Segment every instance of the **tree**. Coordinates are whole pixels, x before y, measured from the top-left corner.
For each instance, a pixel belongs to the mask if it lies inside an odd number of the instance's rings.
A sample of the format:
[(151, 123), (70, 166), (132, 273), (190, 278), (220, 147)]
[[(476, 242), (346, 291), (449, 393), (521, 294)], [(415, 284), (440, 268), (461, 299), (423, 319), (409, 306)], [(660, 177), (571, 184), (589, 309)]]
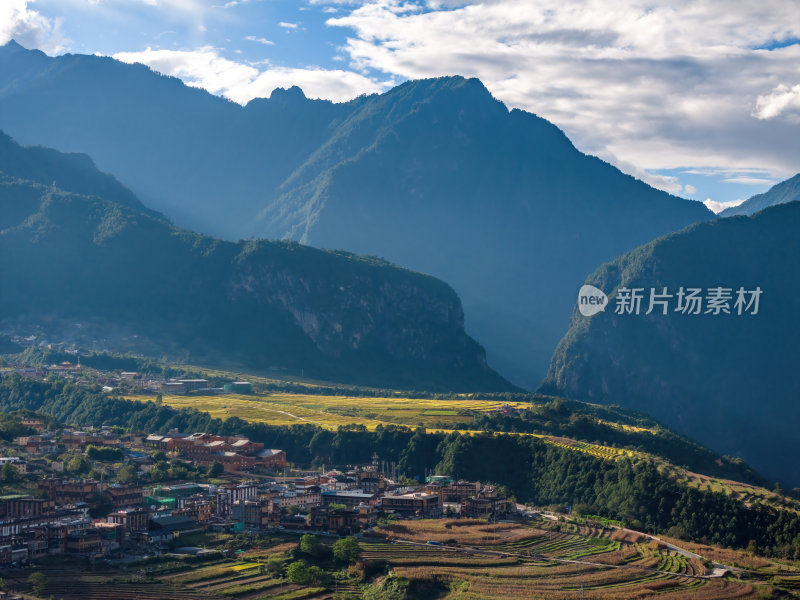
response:
[(116, 478), (119, 483), (125, 484), (134, 482), (137, 478), (138, 470), (135, 465), (131, 464), (127, 464), (122, 467), (118, 472)]
[(114, 462), (122, 460), (124, 457), (124, 453), (121, 449), (104, 446), (98, 447), (93, 445), (89, 445), (86, 450), (86, 456), (91, 460), (106, 462)]
[(81, 456), (73, 456), (65, 465), (65, 469), (69, 472), (73, 474), (84, 474), (89, 472), (91, 468), (90, 464), (85, 457)]
[(186, 479), (188, 476), (188, 469), (182, 465), (172, 465), (168, 471), (168, 475), (170, 479)]
[(167, 470), (164, 465), (156, 465), (150, 470), (150, 475), (151, 481), (156, 482), (165, 480), (167, 477)]
[(321, 544), (317, 536), (310, 534), (306, 534), (301, 537), (299, 547), (301, 552), (316, 559), (322, 558), (327, 552), (327, 548)]
[(347, 537), (336, 541), (333, 545), (333, 555), (335, 560), (340, 563), (349, 564), (355, 563), (360, 556), (362, 551), (355, 537)]
[(7, 484), (11, 484), (15, 483), (21, 479), (21, 477), (16, 467), (14, 467), (10, 462), (6, 462), (0, 470), (0, 482)]
[(308, 569), (304, 563), (300, 561), (292, 562), (287, 568), (286, 575), (291, 582), (299, 584), (306, 584), (309, 580), (309, 574)]
[(208, 476), (214, 478), (218, 477), (220, 475), (224, 472), (224, 465), (218, 461), (214, 461), (208, 468)]
[(33, 592), (38, 596), (41, 596), (45, 594), (48, 583), (48, 580), (44, 573), (38, 571), (31, 574), (28, 579), (28, 582), (32, 587)]
[(89, 511), (89, 515), (93, 518), (98, 518), (105, 517), (115, 508), (111, 499), (106, 493), (97, 493), (92, 496)]

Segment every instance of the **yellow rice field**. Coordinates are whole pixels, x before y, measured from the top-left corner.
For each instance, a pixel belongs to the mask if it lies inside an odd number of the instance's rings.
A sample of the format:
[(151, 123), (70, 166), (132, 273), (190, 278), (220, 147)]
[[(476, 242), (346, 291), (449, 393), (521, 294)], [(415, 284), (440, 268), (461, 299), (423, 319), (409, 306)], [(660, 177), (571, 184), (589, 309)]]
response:
[[(329, 429), (356, 424), (362, 425), (373, 431), (377, 426), (398, 425), (413, 427), (424, 426), (428, 432), (457, 433), (475, 435), (482, 432), (460, 428), (459, 424), (471, 422), (473, 418), (470, 413), (493, 411), (506, 404), (516, 408), (527, 408), (527, 403), (463, 399), (421, 399), (390, 397), (361, 397), (282, 393), (271, 393), (262, 395), (225, 394), (205, 396), (162, 395), (164, 405), (181, 409), (192, 408), (222, 419), (234, 416), (250, 422), (261, 422), (273, 425), (311, 424)], [(553, 445), (607, 459), (638, 455), (631, 451), (555, 437), (526, 433), (516, 433), (515, 435), (535, 436)], [(128, 396), (132, 401), (154, 401), (156, 396)]]

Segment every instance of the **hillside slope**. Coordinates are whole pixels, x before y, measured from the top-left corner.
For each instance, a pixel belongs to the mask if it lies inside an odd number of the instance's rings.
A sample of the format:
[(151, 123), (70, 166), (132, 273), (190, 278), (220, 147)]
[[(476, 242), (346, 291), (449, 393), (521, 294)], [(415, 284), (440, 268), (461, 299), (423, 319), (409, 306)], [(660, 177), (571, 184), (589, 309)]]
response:
[[(609, 294), (609, 309), (587, 319), (575, 311), (571, 329), (556, 349), (543, 390), (577, 399), (618, 404), (640, 410), (721, 453), (740, 457), (765, 475), (793, 486), (800, 485), (800, 450), (797, 445), (797, 426), (800, 421), (800, 373), (797, 369), (800, 324), (795, 316), (800, 288), (800, 270), (796, 259), (799, 249), (800, 203), (793, 202), (764, 210), (751, 217), (735, 217), (699, 224), (656, 240), (598, 268), (586, 281)], [(702, 288), (701, 314), (686, 314), (676, 311), (680, 286)], [(641, 314), (616, 314), (621, 287), (644, 289)], [(709, 288), (731, 288), (730, 314), (707, 313)], [(757, 315), (753, 306), (739, 314), (735, 303), (740, 285), (746, 290), (762, 289)], [(650, 288), (662, 294), (664, 286), (672, 295), (666, 316), (660, 304), (648, 315)]]
[[(484, 350), (464, 333), (462, 305), (453, 290), (442, 281), (393, 266), (382, 260), (339, 252), (321, 251), (291, 242), (246, 241), (231, 243), (175, 228), (165, 220), (95, 196), (80, 195), (17, 177), (12, 164), (0, 163), (0, 329), (22, 331), (41, 328), (57, 339), (73, 340), (88, 347), (131, 350), (201, 362), (245, 365), (263, 371), (274, 370), (340, 381), (437, 389), (513, 389), (486, 365)], [(72, 157), (66, 156), (58, 167), (68, 173)]]
[(479, 81), (454, 77), (408, 82), (388, 92), (339, 104), (306, 98), (298, 88), (274, 91), (269, 99), (257, 99), (242, 107), (136, 65), (123, 64), (109, 58), (73, 55), (52, 58), (11, 43), (0, 49), (0, 126), (25, 143), (43, 143), (63, 150), (87, 152), (136, 192), (145, 203), (183, 226), (232, 239), (250, 236), (292, 239), (317, 246), (373, 254), (451, 283), (464, 301), (467, 329), (489, 349), (489, 362), (518, 383), (535, 388), (540, 382), (553, 349), (566, 329), (575, 286), (598, 264), (659, 236), (713, 216), (704, 206), (656, 190), (602, 161), (579, 152), (556, 126), (532, 114), (508, 108), (493, 98)]

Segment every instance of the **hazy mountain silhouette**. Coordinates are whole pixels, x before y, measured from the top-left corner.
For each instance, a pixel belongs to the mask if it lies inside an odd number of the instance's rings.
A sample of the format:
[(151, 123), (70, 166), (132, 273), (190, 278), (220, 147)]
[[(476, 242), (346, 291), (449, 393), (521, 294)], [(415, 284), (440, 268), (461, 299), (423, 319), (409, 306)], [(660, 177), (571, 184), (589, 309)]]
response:
[(443, 278), (463, 297), (468, 331), (488, 347), (490, 363), (516, 382), (533, 388), (540, 382), (553, 348), (566, 329), (577, 285), (596, 265), (653, 238), (712, 216), (701, 204), (684, 200), (654, 189), (598, 159), (580, 153), (556, 126), (530, 113), (506, 109), (478, 81), (455, 77), (409, 82), (381, 95), (365, 96), (343, 104), (307, 99), (298, 88), (276, 91), (243, 107), (137, 65), (122, 64), (109, 58), (73, 55), (51, 58), (11, 43), (0, 49), (0, 125), (24, 143), (43, 143), (63, 150), (88, 152), (103, 170), (113, 173), (146, 203), (183, 226), (232, 239), (251, 235), (293, 239), (314, 245), (379, 255), (399, 264)]
[[(374, 385), (451, 390), (509, 390), (514, 388), (487, 366), (483, 349), (464, 333), (461, 303), (451, 288), (435, 278), (402, 269), (375, 258), (315, 249), (292, 242), (246, 241), (231, 243), (176, 228), (162, 217), (138, 210), (136, 197), (117, 182), (92, 168), (90, 159), (39, 148), (20, 148), (2, 133), (0, 141), (0, 326), (23, 334), (39, 328), (55, 339), (72, 341), (89, 348), (132, 351), (192, 361)], [(48, 182), (55, 172), (60, 180), (93, 193), (104, 187), (128, 206), (93, 195), (82, 195), (22, 177), (45, 174)]]

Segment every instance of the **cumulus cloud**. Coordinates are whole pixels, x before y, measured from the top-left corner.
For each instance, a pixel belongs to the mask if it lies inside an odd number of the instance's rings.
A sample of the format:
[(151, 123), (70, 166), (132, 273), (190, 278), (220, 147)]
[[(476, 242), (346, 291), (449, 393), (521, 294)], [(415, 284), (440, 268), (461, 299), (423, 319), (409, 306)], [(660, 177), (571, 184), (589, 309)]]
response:
[(770, 94), (759, 96), (756, 102), (756, 106), (752, 115), (759, 119), (772, 119), (787, 113), (791, 114), (795, 117), (800, 117), (800, 83), (792, 87), (782, 84), (772, 90)]
[(708, 198), (703, 203), (708, 209), (717, 214), (728, 208), (738, 206), (743, 203), (746, 199), (739, 199), (731, 201), (726, 202), (722, 202), (714, 201)]
[(182, 51), (150, 49), (140, 52), (127, 52), (115, 54), (114, 59), (129, 63), (142, 63), (161, 73), (178, 77), (190, 85), (202, 88), (243, 104), (256, 97), (267, 97), (277, 86), (286, 88), (296, 85), (302, 88), (309, 98), (323, 98), (338, 101), (348, 100), (360, 94), (382, 92), (395, 83), (391, 80), (379, 81), (350, 71), (340, 70), (328, 70), (314, 67), (304, 68), (273, 67), (268, 64), (262, 71), (255, 66), (244, 64), (224, 58), (216, 48), (205, 47), (195, 51)]
[(61, 21), (57, 19), (49, 19), (28, 7), (28, 0), (1, 0), (0, 5), (0, 46), (13, 39), (24, 46), (38, 48), (48, 53), (53, 54), (63, 51), (65, 45), (68, 41), (61, 32)]
[(231, 89), (239, 87), (245, 82), (250, 82), (258, 76), (258, 70), (254, 67), (226, 59), (220, 56), (215, 48), (205, 47), (195, 51), (179, 51), (149, 48), (141, 52), (124, 52), (113, 55), (115, 59), (128, 63), (142, 63), (161, 73), (176, 76), (184, 80), (187, 84), (203, 88), (213, 93), (224, 94)]
[(289, 29), (293, 30), (298, 28), (298, 24), (297, 23), (287, 22), (279, 22), (279, 26), (285, 29)]

